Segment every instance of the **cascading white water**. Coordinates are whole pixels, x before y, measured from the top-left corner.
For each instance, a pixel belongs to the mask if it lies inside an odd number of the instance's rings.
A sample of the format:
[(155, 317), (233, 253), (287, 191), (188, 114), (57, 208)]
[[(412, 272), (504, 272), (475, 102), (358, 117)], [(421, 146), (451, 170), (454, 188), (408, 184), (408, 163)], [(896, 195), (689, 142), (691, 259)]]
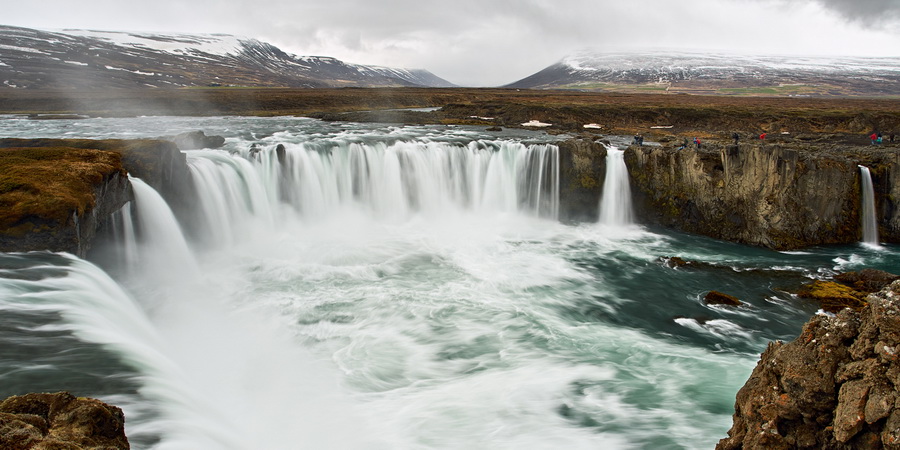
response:
[(188, 152), (188, 161), (195, 180), (208, 233), (215, 242), (223, 244), (245, 239), (251, 234), (271, 231), (274, 217), (280, 214), (284, 220), (283, 204), (290, 205), (302, 221), (317, 221), (350, 210), (363, 210), (379, 220), (402, 221), (419, 214), (432, 217), (464, 211), (500, 213), (523, 213), (551, 219), (557, 218), (559, 211), (559, 182), (558, 147), (549, 144), (527, 145), (510, 141), (473, 141), (467, 145), (422, 141), (373, 142), (330, 142), (287, 144), (284, 165), (278, 164), (274, 145), (240, 158), (220, 151)]
[(869, 168), (863, 165), (859, 165), (861, 177), (862, 205), (861, 218), (863, 244), (878, 245), (879, 241), (875, 203), (874, 188)]
[[(117, 235), (137, 245), (135, 270), (117, 279), (125, 293), (116, 293), (101, 270), (83, 268), (76, 257), (38, 252), (0, 255), (0, 369), (7, 394), (64, 389), (124, 406), (133, 449), (343, 448), (489, 449), (710, 448), (729, 430), (735, 394), (770, 339), (791, 339), (812, 312), (767, 287), (774, 266), (802, 267), (801, 272), (833, 264), (840, 253), (771, 254), (677, 233), (658, 234), (638, 227), (611, 228), (554, 222), (558, 176), (555, 146), (496, 141), (484, 131), (462, 127), (388, 127), (293, 118), (147, 118), (70, 121), (0, 121), (4, 135), (109, 137), (160, 136), (176, 128), (203, 128), (227, 134), (226, 149), (241, 156), (208, 150), (187, 152), (200, 199), (188, 235), (205, 239), (206, 247), (188, 240), (200, 271), (178, 271), (180, 242), (171, 258), (147, 258), (176, 232), (150, 233), (138, 218), (158, 210), (140, 199), (129, 209), (135, 220), (133, 234), (122, 227)], [(696, 293), (723, 282), (754, 302), (754, 315), (705, 307)], [(676, 271), (657, 263), (660, 256), (677, 254), (731, 270)], [(550, 142), (552, 136), (520, 135), (524, 142)], [(889, 247), (869, 256), (897, 261)], [(864, 261), (853, 254), (841, 267), (861, 267)], [(279, 141), (288, 148), (280, 155), (273, 151)]]
[(606, 173), (600, 205), (599, 224), (607, 226), (625, 226), (633, 223), (633, 217), (631, 195), (627, 167), (624, 161), (624, 151), (612, 146), (607, 146)]
[(194, 256), (185, 239), (180, 226), (173, 213), (166, 202), (154, 189), (138, 178), (129, 177), (134, 193), (136, 208), (135, 214), (137, 219), (139, 250), (141, 264), (148, 264), (161, 269), (165, 268), (172, 278), (182, 278), (195, 276), (199, 273)]

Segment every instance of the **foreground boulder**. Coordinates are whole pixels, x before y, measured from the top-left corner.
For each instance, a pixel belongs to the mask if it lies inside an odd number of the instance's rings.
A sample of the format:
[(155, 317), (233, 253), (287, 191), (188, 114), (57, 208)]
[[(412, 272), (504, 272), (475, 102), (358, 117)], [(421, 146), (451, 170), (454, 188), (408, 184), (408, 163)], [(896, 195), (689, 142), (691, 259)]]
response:
[(800, 336), (790, 343), (776, 342), (770, 344), (745, 385), (737, 394), (733, 425), (726, 438), (719, 442), (716, 449), (867, 449), (900, 448), (900, 410), (897, 406), (900, 393), (900, 280), (896, 280), (881, 291), (868, 296), (866, 306), (858, 311), (848, 308), (835, 315), (817, 315), (806, 324)]
[(0, 404), (0, 448), (11, 450), (40, 449), (98, 449), (109, 450), (130, 448), (124, 429), (125, 421), (122, 410), (95, 399), (77, 398), (71, 394), (63, 392), (53, 394), (43, 393), (9, 397)]

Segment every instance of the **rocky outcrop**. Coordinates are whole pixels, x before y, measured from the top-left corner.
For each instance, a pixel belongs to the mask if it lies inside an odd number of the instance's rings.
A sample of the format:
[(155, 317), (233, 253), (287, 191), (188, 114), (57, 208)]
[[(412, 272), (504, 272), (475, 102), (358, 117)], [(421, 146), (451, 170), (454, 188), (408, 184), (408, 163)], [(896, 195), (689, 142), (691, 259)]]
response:
[(194, 192), (191, 175), (186, 162), (186, 157), (173, 142), (162, 140), (151, 140), (147, 139), (125, 140), (114, 139), (104, 140), (74, 139), (8, 139), (0, 139), (0, 148), (19, 147), (49, 147), (62, 146), (81, 149), (102, 150), (118, 153), (121, 157), (122, 165), (129, 175), (140, 178), (159, 192), (176, 212), (185, 215), (193, 201)]
[(11, 450), (44, 449), (95, 449), (99, 450), (130, 449), (124, 430), (125, 420), (122, 410), (97, 400), (88, 398), (77, 398), (71, 394), (63, 392), (52, 394), (29, 394), (7, 398), (0, 405), (0, 448)]
[(598, 216), (599, 202), (605, 176), (607, 151), (604, 145), (591, 139), (573, 139), (564, 141), (558, 143), (559, 151), (560, 177), (560, 220), (567, 221), (596, 221)]
[(21, 139), (0, 139), (0, 164), (6, 164), (0, 172), (0, 203), (3, 207), (0, 216), (0, 251), (26, 251), (37, 250), (66, 251), (84, 257), (90, 248), (94, 237), (112, 213), (122, 207), (131, 197), (130, 186), (126, 174), (142, 179), (157, 190), (181, 217), (188, 217), (190, 205), (195, 204), (191, 177), (184, 154), (171, 142), (156, 140)]
[(900, 279), (879, 292), (867, 297), (867, 306), (860, 311), (844, 309), (836, 315), (817, 315), (806, 324), (800, 336), (790, 343), (774, 342), (768, 346), (746, 384), (737, 394), (733, 426), (716, 447), (721, 450), (744, 449), (867, 449), (900, 448), (900, 365)]
[(192, 131), (178, 134), (179, 135), (159, 137), (160, 140), (166, 140), (174, 142), (179, 150), (211, 149), (221, 148), (225, 142), (225, 138), (221, 136), (208, 136), (202, 131)]
[(43, 147), (39, 148), (12, 148), (0, 149), (0, 244), (0, 251), (25, 251), (40, 250), (65, 251), (84, 257), (90, 248), (93, 240), (103, 221), (127, 202), (131, 195), (130, 188), (120, 155), (110, 152), (63, 147)]
[(815, 245), (857, 242), (860, 238), (860, 178), (858, 164), (868, 159), (878, 174), (876, 193), (883, 240), (899, 242), (900, 211), (894, 205), (895, 180), (900, 180), (900, 163), (897, 156), (887, 153), (861, 155), (855, 152), (819, 149), (812, 146), (794, 148), (755, 144), (683, 150), (659, 147), (630, 147), (625, 154), (635, 197), (635, 211), (641, 222), (658, 224), (729, 241), (777, 249), (789, 249)]

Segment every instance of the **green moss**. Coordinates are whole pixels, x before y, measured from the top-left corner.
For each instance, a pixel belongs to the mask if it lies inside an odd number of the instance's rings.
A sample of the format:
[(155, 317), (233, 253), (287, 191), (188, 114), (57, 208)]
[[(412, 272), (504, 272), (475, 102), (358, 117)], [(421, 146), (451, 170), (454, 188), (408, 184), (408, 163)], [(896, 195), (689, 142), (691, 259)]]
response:
[(866, 305), (865, 294), (855, 290), (845, 285), (831, 281), (817, 280), (804, 285), (797, 291), (797, 295), (802, 298), (812, 299), (818, 301), (824, 310), (830, 312), (837, 312), (846, 307), (856, 309), (860, 309)]
[(83, 214), (94, 207), (94, 189), (104, 178), (117, 172), (124, 174), (120, 154), (104, 151), (64, 147), (34, 147), (30, 148), (0, 148), (0, 233), (16, 236), (42, 229), (51, 224), (64, 225), (74, 214)]
[(579, 183), (581, 187), (587, 189), (591, 189), (599, 187), (599, 183), (594, 177), (589, 174), (583, 174), (579, 179)]

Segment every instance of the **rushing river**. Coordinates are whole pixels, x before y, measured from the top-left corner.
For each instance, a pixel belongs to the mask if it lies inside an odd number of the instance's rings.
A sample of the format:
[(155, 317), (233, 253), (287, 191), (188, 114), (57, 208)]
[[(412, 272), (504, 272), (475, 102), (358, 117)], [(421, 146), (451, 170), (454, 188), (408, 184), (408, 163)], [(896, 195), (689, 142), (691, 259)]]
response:
[[(519, 130), (490, 135), (479, 128), (391, 126), (329, 123), (297, 118), (146, 118), (33, 121), (0, 116), (0, 137), (138, 138), (198, 130), (227, 137), (225, 149), (185, 152), (201, 199), (191, 223), (180, 223), (152, 188), (135, 179), (135, 201), (117, 214), (115, 237), (93, 263), (61, 253), (0, 254), (0, 396), (62, 389), (122, 406), (133, 448), (186, 449), (539, 449), (712, 448), (730, 427), (735, 397), (769, 340), (791, 340), (818, 307), (783, 292), (814, 276), (866, 267), (900, 272), (897, 246), (858, 245), (775, 252), (632, 224), (628, 212), (602, 207), (610, 219), (594, 223), (558, 223), (556, 148), (552, 136)], [(701, 299), (708, 290), (724, 291), (747, 302), (741, 308), (706, 307)], [(672, 268), (664, 263), (671, 256), (704, 263), (695, 268)], [(285, 145), (285, 161), (278, 163), (276, 144)]]

